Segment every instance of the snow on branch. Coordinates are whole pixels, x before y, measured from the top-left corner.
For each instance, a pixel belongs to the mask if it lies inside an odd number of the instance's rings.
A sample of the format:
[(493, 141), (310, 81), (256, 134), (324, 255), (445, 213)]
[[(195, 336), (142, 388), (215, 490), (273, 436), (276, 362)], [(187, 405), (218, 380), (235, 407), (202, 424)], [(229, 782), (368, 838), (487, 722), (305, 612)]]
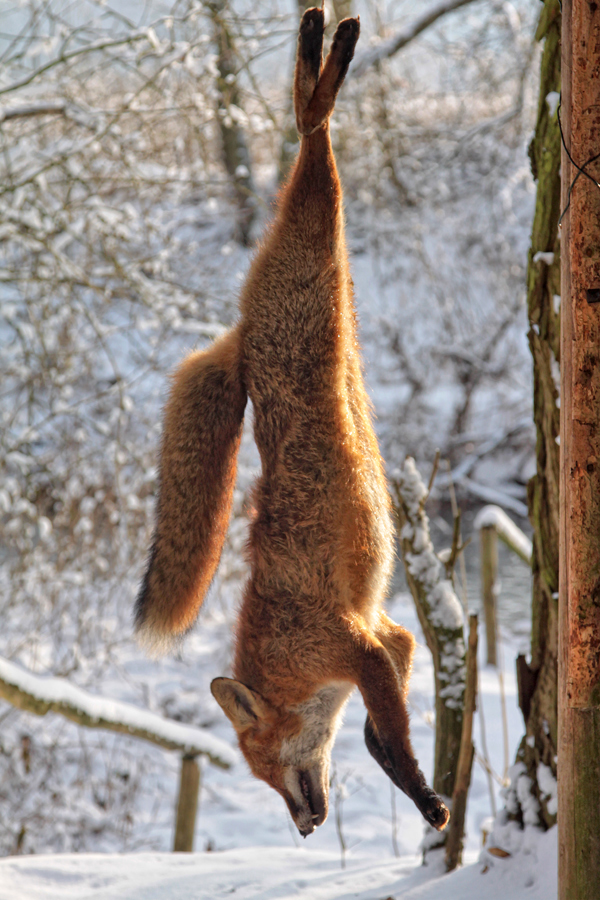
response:
[(42, 716), (49, 712), (55, 712), (82, 726), (114, 731), (151, 742), (167, 750), (177, 750), (188, 755), (204, 755), (216, 766), (227, 769), (237, 762), (237, 754), (228, 744), (198, 728), (165, 719), (160, 716), (127, 703), (90, 694), (60, 678), (35, 675), (0, 657), (0, 696), (19, 709)]
[[(405, 551), (404, 556), (408, 573), (418, 585), (424, 602), (430, 627), (451, 632), (460, 632), (462, 642), (463, 618), (462, 608), (450, 580), (446, 578), (442, 563), (435, 553), (429, 532), (429, 521), (424, 509), (424, 504), (428, 496), (428, 492), (412, 458), (408, 457), (394, 481), (400, 506), (403, 514), (403, 520), (400, 536)], [(464, 641), (461, 655), (464, 656)]]
[(531, 565), (532, 555), (532, 542), (499, 506), (487, 505), (479, 511), (474, 521), (474, 529), (478, 531), (483, 528), (494, 528), (499, 538), (525, 562)]
[[(434, 790), (450, 799), (454, 791), (461, 739), (466, 677), (466, 650), (463, 629), (463, 611), (453, 586), (451, 573), (436, 554), (430, 536), (428, 518), (424, 508), (429, 492), (416, 467), (414, 459), (408, 457), (399, 471), (394, 474), (392, 485), (395, 495), (394, 508), (399, 529), (400, 543), (408, 583), (427, 644), (432, 655), (435, 675), (435, 699), (436, 713)], [(462, 548), (459, 544), (459, 529), (455, 527), (453, 546), (449, 556), (454, 560)], [(430, 843), (430, 837), (426, 837), (428, 849), (439, 845), (439, 836), (432, 835), (435, 844)]]

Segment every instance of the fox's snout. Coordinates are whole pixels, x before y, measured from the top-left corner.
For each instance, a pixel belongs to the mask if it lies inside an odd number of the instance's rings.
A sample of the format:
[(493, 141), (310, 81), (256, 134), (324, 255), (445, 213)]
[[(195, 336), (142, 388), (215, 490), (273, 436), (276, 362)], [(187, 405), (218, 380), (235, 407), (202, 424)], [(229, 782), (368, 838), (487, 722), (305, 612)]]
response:
[(292, 767), (287, 767), (284, 777), (285, 789), (282, 793), (293, 820), (301, 835), (305, 838), (326, 820), (328, 812), (328, 785), (324, 784), (319, 772), (312, 773), (308, 770), (299, 770)]

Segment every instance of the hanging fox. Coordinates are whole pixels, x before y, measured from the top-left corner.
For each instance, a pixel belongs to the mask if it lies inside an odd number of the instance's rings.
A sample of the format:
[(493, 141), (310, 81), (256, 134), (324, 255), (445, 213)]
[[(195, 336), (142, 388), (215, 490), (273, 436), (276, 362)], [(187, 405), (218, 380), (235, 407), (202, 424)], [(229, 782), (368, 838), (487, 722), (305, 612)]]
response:
[(305, 11), (300, 25), (294, 83), (294, 107), (301, 144), (295, 167), (279, 199), (277, 213), (254, 260), (241, 294), (239, 324), (205, 351), (191, 354), (176, 372), (164, 414), (155, 533), (148, 566), (136, 604), (136, 628), (142, 644), (161, 650), (191, 629), (216, 570), (229, 521), (245, 405), (250, 396), (254, 410), (254, 433), (261, 460), (261, 474), (253, 490), (253, 517), (248, 545), (251, 570), (240, 610), (232, 678), (214, 678), (210, 690), (236, 730), (241, 749), (253, 773), (281, 794), (300, 833), (305, 837), (327, 819), (330, 755), (345, 703), (356, 685), (366, 705), (365, 743), (373, 757), (434, 828), (444, 829), (450, 814), (441, 799), (427, 784), (411, 749), (406, 699), (414, 646), (414, 636), (388, 618), (383, 608), (395, 554), (390, 502), (362, 376), (353, 294), (344, 235), (342, 192), (330, 141), (329, 120), (359, 37), (359, 19), (347, 18), (339, 23), (326, 62), (322, 63), (324, 11), (315, 8)]

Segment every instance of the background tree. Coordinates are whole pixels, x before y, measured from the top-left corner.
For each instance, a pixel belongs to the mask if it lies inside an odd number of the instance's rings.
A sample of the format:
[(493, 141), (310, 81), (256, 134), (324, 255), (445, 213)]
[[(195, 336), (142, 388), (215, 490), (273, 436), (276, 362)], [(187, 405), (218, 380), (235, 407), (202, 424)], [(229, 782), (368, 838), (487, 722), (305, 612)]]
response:
[(533, 176), (537, 181), (536, 204), (528, 259), (527, 286), (529, 328), (528, 337), (533, 360), (534, 418), (536, 429), (536, 473), (528, 484), (529, 515), (533, 530), (533, 578), (531, 661), (528, 665), (523, 655), (518, 659), (519, 700), (526, 724), (526, 732), (516, 757), (523, 762), (540, 810), (540, 820), (547, 828), (556, 822), (556, 803), (548, 792), (546, 771), (556, 778), (558, 737), (557, 722), (559, 464), (560, 342), (560, 246), (558, 225), (560, 213), (560, 133), (558, 119), (560, 88), (560, 51), (561, 17), (559, 0), (545, 0), (535, 38), (544, 43), (541, 65), (538, 111), (535, 133), (529, 149)]

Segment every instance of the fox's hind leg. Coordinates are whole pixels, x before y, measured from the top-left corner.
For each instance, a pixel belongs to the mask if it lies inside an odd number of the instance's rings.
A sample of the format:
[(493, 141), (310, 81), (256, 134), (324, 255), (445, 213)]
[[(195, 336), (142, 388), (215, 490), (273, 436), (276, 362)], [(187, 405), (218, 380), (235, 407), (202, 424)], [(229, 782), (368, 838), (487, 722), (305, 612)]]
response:
[(294, 106), (298, 131), (304, 134), (302, 118), (314, 94), (322, 68), (322, 51), (324, 28), (324, 13), (322, 9), (310, 8), (303, 15), (299, 30), (297, 56), (294, 79)]
[(338, 26), (327, 58), (322, 69), (322, 48), (324, 24), (324, 10), (313, 8), (304, 13), (300, 27), (294, 87), (294, 99), (297, 125), (299, 133), (309, 135), (323, 124), (333, 111), (336, 98), (354, 54), (355, 46), (359, 36), (360, 26), (358, 18), (348, 18), (341, 21)]

